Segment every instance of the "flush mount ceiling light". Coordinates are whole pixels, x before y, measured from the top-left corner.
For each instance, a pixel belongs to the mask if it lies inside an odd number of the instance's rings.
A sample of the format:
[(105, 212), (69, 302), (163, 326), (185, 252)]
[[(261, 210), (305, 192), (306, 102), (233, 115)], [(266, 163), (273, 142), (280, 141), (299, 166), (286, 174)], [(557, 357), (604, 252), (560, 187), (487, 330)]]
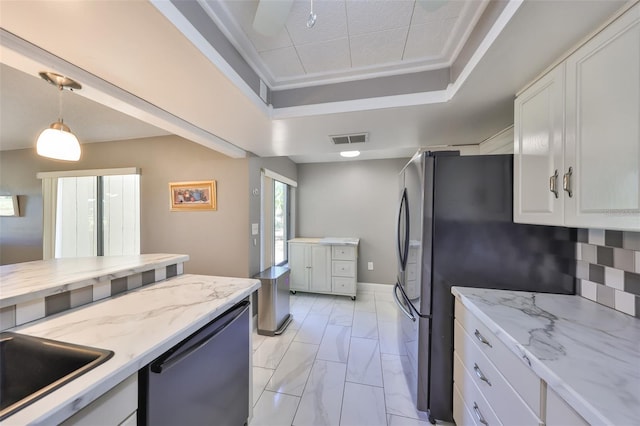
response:
[(69, 161), (76, 161), (80, 160), (81, 150), (77, 137), (73, 134), (68, 126), (63, 123), (62, 112), (62, 91), (66, 88), (70, 90), (79, 90), (82, 86), (74, 80), (52, 72), (40, 72), (39, 76), (59, 88), (59, 116), (58, 120), (50, 125), (50, 127), (42, 131), (38, 138), (36, 147), (38, 155), (50, 158)]
[(340, 152), (340, 155), (343, 157), (348, 158), (352, 158), (357, 157), (360, 155), (360, 151), (354, 150), (356, 151), (344, 151)]

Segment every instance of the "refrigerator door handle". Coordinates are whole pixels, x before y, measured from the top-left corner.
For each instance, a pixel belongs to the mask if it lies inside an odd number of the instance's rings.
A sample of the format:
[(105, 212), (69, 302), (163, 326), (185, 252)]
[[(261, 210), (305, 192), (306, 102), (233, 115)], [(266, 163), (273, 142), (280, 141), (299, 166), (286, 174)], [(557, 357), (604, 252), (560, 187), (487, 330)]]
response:
[[(394, 287), (393, 293), (395, 301), (398, 306), (407, 318), (414, 322), (416, 321), (416, 317), (408, 310), (403, 305), (400, 301), (397, 294), (397, 290), (400, 286), (399, 282), (397, 282)], [(404, 299), (404, 294), (403, 297)]]
[[(400, 281), (399, 280), (396, 284), (396, 285), (400, 290), (409, 310), (415, 312), (416, 315), (420, 318), (424, 318), (429, 319), (433, 317), (429, 314), (422, 314), (414, 305), (410, 300), (401, 284), (400, 285)], [(396, 292), (396, 291), (395, 287), (394, 290), (394, 296)]]
[[(399, 208), (397, 226), (397, 241), (398, 257), (401, 267), (403, 272), (406, 268), (409, 247), (410, 223), (408, 200), (407, 192), (406, 188), (404, 188)], [(405, 230), (404, 241), (402, 241), (400, 233), (401, 231), (401, 227), (403, 210), (404, 210), (405, 222)]]

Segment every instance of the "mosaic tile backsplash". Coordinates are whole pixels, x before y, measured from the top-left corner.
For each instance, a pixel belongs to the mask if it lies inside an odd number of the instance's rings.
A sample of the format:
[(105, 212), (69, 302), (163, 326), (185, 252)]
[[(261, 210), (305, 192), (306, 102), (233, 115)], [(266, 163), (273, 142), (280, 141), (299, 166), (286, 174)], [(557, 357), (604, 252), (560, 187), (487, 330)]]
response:
[(577, 248), (576, 252), (577, 260), (576, 273), (577, 279), (577, 291), (581, 296), (633, 316), (640, 318), (640, 232), (615, 231), (591, 229), (579, 229), (577, 235)]

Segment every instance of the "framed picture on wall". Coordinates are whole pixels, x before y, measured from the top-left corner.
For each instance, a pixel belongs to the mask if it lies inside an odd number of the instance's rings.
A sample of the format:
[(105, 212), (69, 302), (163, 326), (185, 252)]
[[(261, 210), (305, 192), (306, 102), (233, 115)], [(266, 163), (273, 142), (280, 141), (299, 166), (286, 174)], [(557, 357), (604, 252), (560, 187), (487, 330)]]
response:
[(176, 211), (217, 210), (216, 191), (216, 180), (211, 181), (177, 182), (169, 184), (170, 194), (170, 211)]

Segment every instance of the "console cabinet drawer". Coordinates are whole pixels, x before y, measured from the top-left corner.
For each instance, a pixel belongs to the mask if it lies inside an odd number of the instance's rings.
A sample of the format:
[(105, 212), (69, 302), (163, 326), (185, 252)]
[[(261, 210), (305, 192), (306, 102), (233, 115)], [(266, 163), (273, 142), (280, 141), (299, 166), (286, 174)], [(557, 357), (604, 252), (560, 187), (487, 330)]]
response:
[(340, 277), (355, 277), (355, 262), (351, 261), (337, 261), (333, 260), (332, 263), (332, 275)]
[(355, 255), (356, 251), (354, 246), (332, 246), (332, 260), (355, 260), (356, 256)]

